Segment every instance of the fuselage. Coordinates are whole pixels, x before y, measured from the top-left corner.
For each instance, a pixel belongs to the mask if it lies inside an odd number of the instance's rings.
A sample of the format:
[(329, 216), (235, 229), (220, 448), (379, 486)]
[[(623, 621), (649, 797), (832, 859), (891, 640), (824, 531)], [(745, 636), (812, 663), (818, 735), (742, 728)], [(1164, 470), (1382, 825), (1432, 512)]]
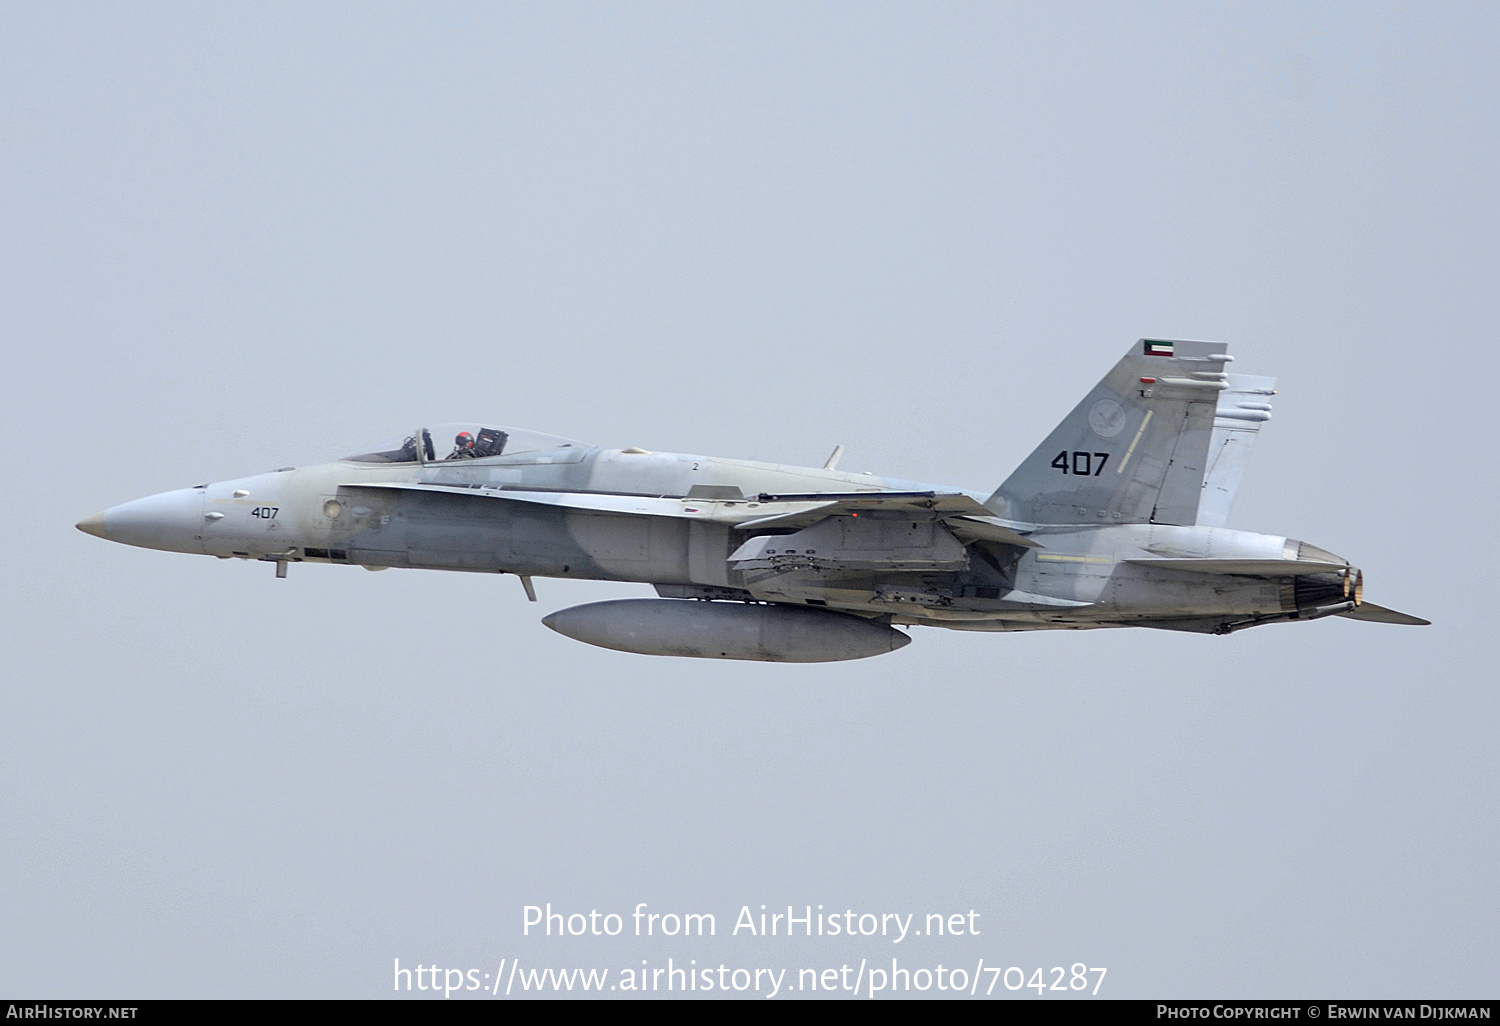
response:
[(1420, 625), (1423, 619), (1363, 601), (1363, 574), (1340, 556), (1294, 539), (1225, 528), (1250, 448), (1270, 415), (1275, 378), (1227, 372), (1231, 358), (1223, 342), (1141, 338), (991, 494), (836, 470), (840, 447), (822, 469), (591, 445), (567, 438), (471, 422), (419, 428), (397, 444), (330, 463), (179, 490), (115, 507), (77, 525), (89, 533), (134, 545), (275, 563), (278, 578), (295, 562), (516, 574), (535, 601), (534, 576), (652, 584), (660, 597), (588, 604), (549, 614), (542, 623), (580, 641), (633, 653), (797, 662), (858, 658), (897, 650), (910, 640), (892, 624), (997, 631), (1135, 626), (1219, 634), (1261, 624), (1338, 615), (1366, 621)]
[(157, 549), (276, 563), (280, 572), (293, 562), (435, 569), (646, 583), (666, 597), (739, 600), (827, 608), (894, 623), (992, 631), (1140, 625), (1217, 632), (1278, 620), (1328, 615), (1352, 607), (1351, 571), (1283, 578), (1207, 573), (1149, 565), (1152, 559), (1288, 560), (1337, 557), (1286, 538), (1211, 527), (1148, 524), (1048, 525), (987, 518), (1028, 541), (1018, 545), (953, 534), (954, 522), (922, 509), (841, 511), (813, 523), (756, 525), (782, 510), (818, 509), (817, 494), (937, 493), (962, 495), (982, 504), (985, 493), (835, 470), (567, 443), (478, 458), (352, 459), (201, 485), (116, 506), (79, 525), (110, 540)]

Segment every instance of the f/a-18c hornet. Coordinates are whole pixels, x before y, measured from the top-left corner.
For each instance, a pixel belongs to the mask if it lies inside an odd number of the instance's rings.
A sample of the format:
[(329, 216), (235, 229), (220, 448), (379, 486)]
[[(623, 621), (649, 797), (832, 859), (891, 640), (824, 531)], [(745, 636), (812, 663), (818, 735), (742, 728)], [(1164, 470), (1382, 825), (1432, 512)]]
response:
[(333, 462), (167, 492), (117, 506), (82, 520), (78, 529), (108, 540), (156, 549), (271, 562), (280, 578), (294, 562), (515, 574), (535, 602), (534, 576), (650, 583), (660, 597), (597, 602), (553, 612), (542, 623), (568, 637), (610, 649), (646, 654), (798, 662), (854, 659), (894, 651), (910, 642), (898, 625), (992, 632), (1130, 626), (1218, 634), (1264, 624), (1339, 616), (1382, 623), (1422, 625), (1428, 622), (1363, 600), (1363, 574), (1346, 559), (1304, 541), (1224, 528), (1251, 446), (1270, 412), (1275, 379), (1227, 373), (1225, 343), (1141, 339), (1000, 487), (990, 494), (837, 470), (841, 447), (818, 469), (626, 448), (603, 448), (561, 437), (478, 423), (417, 428), (399, 444)]

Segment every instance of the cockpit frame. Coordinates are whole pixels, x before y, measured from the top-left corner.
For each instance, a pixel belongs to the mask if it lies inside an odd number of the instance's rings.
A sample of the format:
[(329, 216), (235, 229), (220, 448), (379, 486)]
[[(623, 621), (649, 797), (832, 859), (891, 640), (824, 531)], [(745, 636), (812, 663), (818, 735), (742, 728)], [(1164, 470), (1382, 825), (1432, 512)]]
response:
[[(399, 445), (386, 449), (344, 457), (343, 462), (412, 464), (424, 467), (477, 463), (491, 466), (494, 461), (525, 454), (570, 449), (580, 452), (593, 446), (578, 440), (525, 429), (474, 422), (452, 422), (418, 427)], [(438, 439), (452, 436), (455, 442), (452, 452), (440, 457)], [(467, 437), (469, 456), (459, 440)], [(570, 458), (558, 462), (574, 462)]]

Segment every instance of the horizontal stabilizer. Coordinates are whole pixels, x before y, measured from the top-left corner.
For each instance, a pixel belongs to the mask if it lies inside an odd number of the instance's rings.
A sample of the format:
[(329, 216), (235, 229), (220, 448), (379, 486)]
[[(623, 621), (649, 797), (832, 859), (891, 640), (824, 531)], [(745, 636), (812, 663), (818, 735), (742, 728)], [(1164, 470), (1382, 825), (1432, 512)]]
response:
[(1141, 558), (1122, 561), (1136, 565), (1168, 570), (1263, 577), (1295, 576), (1347, 571), (1351, 568), (1346, 564), (1307, 560), (1263, 559), (1163, 558)]
[(1363, 603), (1357, 607), (1336, 615), (1352, 619), (1371, 622), (1407, 625), (1430, 625), (1431, 621), (1423, 619), (1367, 602)]

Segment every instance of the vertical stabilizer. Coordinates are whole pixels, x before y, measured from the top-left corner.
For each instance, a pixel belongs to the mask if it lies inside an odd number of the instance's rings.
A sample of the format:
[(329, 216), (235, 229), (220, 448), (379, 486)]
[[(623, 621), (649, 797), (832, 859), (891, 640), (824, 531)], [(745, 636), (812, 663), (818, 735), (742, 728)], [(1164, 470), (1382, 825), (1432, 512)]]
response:
[(1057, 524), (1150, 523), (1190, 525), (1197, 521), (1219, 394), (1228, 387), (1224, 367), (1229, 358), (1225, 342), (1141, 339), (986, 502), (1001, 516), (1020, 521)]
[(1275, 378), (1248, 375), (1230, 374), (1226, 376), (1228, 388), (1220, 394), (1209, 449), (1208, 465), (1197, 521), (1202, 526), (1225, 527), (1250, 453), (1262, 424), (1271, 418), (1270, 396), (1275, 395)]

